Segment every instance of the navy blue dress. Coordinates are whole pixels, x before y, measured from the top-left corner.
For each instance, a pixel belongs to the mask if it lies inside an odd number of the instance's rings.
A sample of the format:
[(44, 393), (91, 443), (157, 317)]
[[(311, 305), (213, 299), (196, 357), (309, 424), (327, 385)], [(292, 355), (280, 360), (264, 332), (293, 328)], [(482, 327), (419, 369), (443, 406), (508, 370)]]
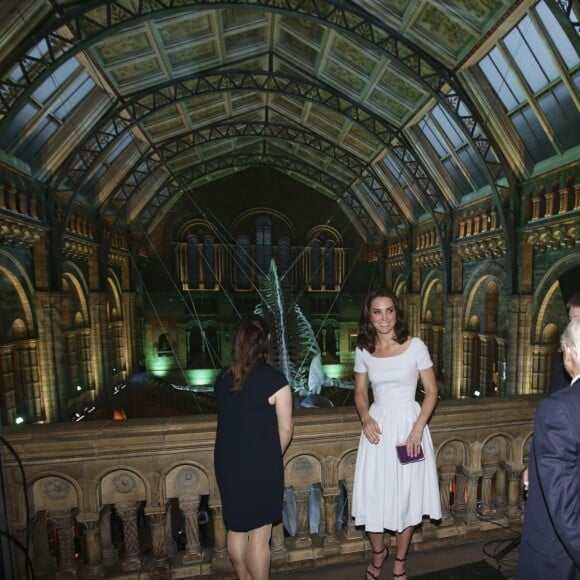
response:
[(224, 522), (228, 530), (247, 531), (281, 520), (284, 488), (283, 462), (275, 406), (268, 404), (268, 397), (289, 383), (282, 373), (265, 363), (259, 363), (250, 373), (242, 391), (236, 394), (229, 392), (233, 385), (233, 376), (225, 370), (221, 371), (216, 380), (214, 391), (218, 407), (218, 420), (214, 456), (215, 471), (222, 502)]

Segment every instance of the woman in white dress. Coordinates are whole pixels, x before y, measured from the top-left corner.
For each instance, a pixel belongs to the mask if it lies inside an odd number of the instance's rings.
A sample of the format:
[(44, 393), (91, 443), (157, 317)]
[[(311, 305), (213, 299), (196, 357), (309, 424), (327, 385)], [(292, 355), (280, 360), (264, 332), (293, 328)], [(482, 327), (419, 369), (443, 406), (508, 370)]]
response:
[[(355, 353), (355, 405), (362, 424), (362, 429), (355, 472), (352, 513), (356, 524), (365, 527), (373, 552), (372, 559), (365, 573), (365, 580), (378, 580), (388, 553), (384, 537), (385, 529), (396, 533), (396, 553), (393, 569), (393, 578), (406, 580), (405, 565), (407, 553), (415, 527), (426, 514), (432, 519), (442, 519), (437, 472), (433, 445), (427, 423), (436, 406), (438, 391), (432, 363), (427, 347), (419, 338), (409, 336), (397, 297), (386, 288), (377, 288), (368, 294), (362, 311)], [(407, 454), (414, 460), (422, 450), (425, 459), (402, 464), (395, 449), (398, 444), (405, 445)], [(415, 397), (419, 375), (424, 391), (423, 405), (416, 402)], [(369, 406), (369, 382), (373, 393), (373, 403)]]

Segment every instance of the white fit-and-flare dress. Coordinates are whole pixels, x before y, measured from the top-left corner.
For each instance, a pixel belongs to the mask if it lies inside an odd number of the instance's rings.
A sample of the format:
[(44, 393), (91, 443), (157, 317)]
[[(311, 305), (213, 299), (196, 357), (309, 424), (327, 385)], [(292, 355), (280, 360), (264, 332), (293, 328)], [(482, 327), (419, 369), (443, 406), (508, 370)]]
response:
[(425, 460), (404, 465), (399, 464), (395, 445), (405, 443), (420, 412), (420, 405), (415, 399), (419, 371), (433, 366), (427, 347), (421, 339), (414, 337), (405, 351), (399, 355), (387, 357), (376, 357), (360, 347), (355, 350), (355, 372), (367, 373), (372, 388), (374, 400), (369, 409), (370, 414), (382, 430), (379, 444), (371, 444), (362, 432), (360, 438), (354, 480), (352, 513), (356, 525), (364, 525), (367, 532), (402, 531), (407, 527), (419, 524), (425, 515), (435, 520), (441, 519), (441, 507), (437, 472), (433, 445), (428, 425), (424, 428), (422, 442)]

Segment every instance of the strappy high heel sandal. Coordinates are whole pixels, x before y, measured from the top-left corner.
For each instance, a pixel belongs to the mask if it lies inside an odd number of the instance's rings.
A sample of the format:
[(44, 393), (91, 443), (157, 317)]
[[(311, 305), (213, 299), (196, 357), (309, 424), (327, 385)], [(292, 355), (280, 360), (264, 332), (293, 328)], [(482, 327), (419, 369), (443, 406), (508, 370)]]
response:
[(383, 561), (380, 566), (374, 565), (373, 559), (371, 559), (370, 566), (376, 570), (376, 574), (373, 574), (368, 568), (365, 572), (365, 580), (377, 580), (380, 576), (384, 563), (388, 557), (388, 550), (387, 546), (383, 546), (383, 549), (379, 551), (372, 550), (374, 555), (384, 555)]
[[(393, 578), (402, 578), (407, 576), (405, 571), (404, 571), (401, 573), (395, 574), (393, 570)], [(396, 556), (394, 557), (395, 561), (398, 562), (402, 563), (406, 562), (406, 558), (399, 558)]]

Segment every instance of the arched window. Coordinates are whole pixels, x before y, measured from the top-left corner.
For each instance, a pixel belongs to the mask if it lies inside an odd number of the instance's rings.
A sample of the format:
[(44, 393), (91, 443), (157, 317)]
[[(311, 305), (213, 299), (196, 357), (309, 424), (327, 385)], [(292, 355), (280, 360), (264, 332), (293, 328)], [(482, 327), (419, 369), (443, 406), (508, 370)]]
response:
[(291, 264), (290, 239), (287, 237), (283, 237), (278, 240), (278, 263), (277, 261), (279, 275), (284, 276), (289, 271)]
[(309, 284), (309, 291), (316, 292), (335, 292), (340, 289), (344, 270), (344, 250), (341, 246), (341, 240), (339, 232), (327, 226), (316, 226), (307, 235), (310, 250), (309, 255), (308, 272), (310, 277)]
[(320, 241), (317, 239), (313, 239), (310, 245), (311, 251), (311, 265), (310, 272), (311, 276), (310, 283), (310, 288), (313, 290), (321, 290), (321, 269), (322, 265)]
[(251, 267), (250, 246), (248, 236), (241, 236), (237, 239), (236, 248), (236, 286), (238, 290), (251, 290)]
[(189, 289), (199, 289), (200, 285), (200, 274), (199, 267), (200, 257), (197, 236), (189, 236), (187, 242), (187, 281)]
[(331, 241), (326, 241), (325, 245), (324, 262), (324, 284), (326, 290), (335, 290), (335, 244)]
[(256, 220), (256, 262), (259, 269), (264, 273), (268, 271), (272, 254), (272, 228), (271, 221), (267, 218), (261, 217)]
[(204, 288), (207, 290), (213, 290), (216, 286), (215, 263), (215, 250), (213, 238), (209, 236), (204, 239), (203, 246), (203, 261), (204, 283)]

